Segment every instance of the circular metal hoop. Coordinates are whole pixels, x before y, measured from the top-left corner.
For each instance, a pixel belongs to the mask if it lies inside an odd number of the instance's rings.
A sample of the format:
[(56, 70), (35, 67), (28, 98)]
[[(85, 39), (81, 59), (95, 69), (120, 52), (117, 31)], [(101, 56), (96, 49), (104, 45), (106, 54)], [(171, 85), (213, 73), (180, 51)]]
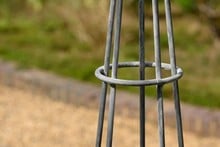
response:
[[(167, 77), (159, 79), (155, 79), (139, 80), (129, 80), (114, 78), (107, 76), (104, 73), (104, 66), (100, 66), (102, 67), (97, 68), (95, 72), (96, 77), (101, 80), (109, 84), (119, 85), (132, 86), (144, 86), (157, 85), (161, 85), (175, 81), (181, 78), (183, 74), (183, 70), (181, 68), (177, 67), (176, 66), (177, 73), (174, 75)], [(118, 68), (133, 67), (139, 67), (140, 63), (136, 61), (132, 61), (134, 62), (122, 62), (118, 64)], [(161, 68), (165, 70), (171, 70), (171, 65), (167, 63), (161, 63)], [(155, 68), (156, 64), (153, 62), (145, 62), (145, 67), (150, 67)], [(112, 67), (112, 65), (110, 65), (110, 70)]]

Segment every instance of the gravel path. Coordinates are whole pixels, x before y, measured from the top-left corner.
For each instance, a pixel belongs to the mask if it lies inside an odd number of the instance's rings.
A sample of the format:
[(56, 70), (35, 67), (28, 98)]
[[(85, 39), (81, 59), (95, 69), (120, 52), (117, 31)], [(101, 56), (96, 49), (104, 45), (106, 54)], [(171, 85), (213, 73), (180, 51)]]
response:
[[(84, 107), (82, 106), (76, 106), (56, 101), (41, 95), (34, 94), (26, 90), (19, 90), (15, 88), (11, 88), (0, 86), (0, 91), (1, 95), (0, 102), (0, 147), (95, 147), (95, 140), (97, 117), (98, 110)], [(116, 117), (115, 122), (114, 142), (113, 147), (138, 147), (138, 120), (121, 115)], [(200, 137), (194, 134), (185, 131), (185, 147), (220, 147), (220, 141), (218, 138), (210, 137)], [(146, 126), (147, 135), (147, 144), (151, 147), (157, 147), (158, 138), (156, 126), (149, 122)], [(177, 147), (175, 131), (171, 128), (166, 128), (166, 136), (167, 146), (172, 147)]]

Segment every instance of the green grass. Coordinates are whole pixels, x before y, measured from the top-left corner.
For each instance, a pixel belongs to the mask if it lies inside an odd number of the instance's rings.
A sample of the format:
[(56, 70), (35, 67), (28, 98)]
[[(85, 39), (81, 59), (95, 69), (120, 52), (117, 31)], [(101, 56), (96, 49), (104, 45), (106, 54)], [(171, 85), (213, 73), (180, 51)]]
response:
[[(61, 75), (89, 82), (97, 83), (101, 82), (94, 77), (94, 70), (99, 66), (103, 64), (105, 40), (106, 24), (107, 16), (99, 16), (95, 10), (90, 11), (70, 10), (71, 6), (61, 5), (72, 13), (68, 16), (56, 7), (52, 5), (45, 11), (35, 13), (29, 12), (31, 10), (23, 10), (29, 13), (16, 14), (10, 13), (3, 13), (0, 22), (0, 58), (5, 60), (14, 61), (18, 64), (20, 68), (38, 68)], [(179, 18), (175, 18), (174, 22), (175, 28), (175, 37), (177, 61), (178, 65), (182, 67), (184, 71), (184, 76), (180, 81), (180, 88), (181, 100), (188, 103), (195, 105), (203, 106), (211, 108), (220, 108), (220, 92), (218, 89), (220, 81), (219, 75), (220, 71), (218, 65), (220, 61), (218, 55), (213, 59), (210, 58), (210, 53), (212, 53), (213, 41), (213, 37), (210, 37), (211, 32), (207, 32), (207, 24), (203, 24), (193, 15), (188, 14)], [(125, 28), (123, 32), (120, 55), (120, 61), (138, 60), (138, 34), (136, 30), (136, 24), (129, 23), (123, 25)], [(146, 56), (147, 60), (154, 60), (152, 29), (148, 26), (146, 29)], [(162, 57), (164, 62), (169, 62), (167, 52), (167, 40), (165, 26), (161, 26), (162, 30), (161, 39)], [(137, 79), (138, 73), (138, 69), (126, 69), (119, 70), (119, 77), (129, 79)], [(164, 96), (168, 98), (172, 97), (172, 87), (170, 84), (164, 87)], [(147, 94), (151, 96), (155, 95), (155, 87), (151, 86), (146, 88)], [(150, 78), (154, 78), (154, 70), (146, 69), (146, 77)], [(191, 29), (191, 25), (187, 27), (189, 20), (192, 25), (198, 25), (200, 28)], [(129, 17), (130, 22), (138, 21), (132, 16), (125, 15), (124, 17)], [(138, 92), (137, 88), (128, 87), (127, 90)], [(217, 54), (214, 49), (212, 54)], [(101, 26), (97, 28), (97, 22)], [(146, 23), (151, 23), (149, 19)], [(162, 18), (162, 23), (165, 23)]]

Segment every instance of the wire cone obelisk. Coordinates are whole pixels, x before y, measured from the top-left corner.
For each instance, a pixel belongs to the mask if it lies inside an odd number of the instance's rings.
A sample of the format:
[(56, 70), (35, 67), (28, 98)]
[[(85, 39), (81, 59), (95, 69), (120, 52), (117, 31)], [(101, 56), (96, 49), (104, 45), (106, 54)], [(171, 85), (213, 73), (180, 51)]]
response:
[[(104, 116), (105, 113), (107, 94), (109, 97), (108, 125), (107, 132), (106, 147), (112, 147), (113, 139), (113, 133), (114, 119), (116, 95), (117, 85), (128, 86), (134, 86), (139, 87), (139, 108), (140, 106), (139, 112), (140, 120), (139, 118), (140, 134), (140, 147), (146, 147), (145, 134), (145, 94), (145, 87), (150, 86), (156, 86), (156, 91), (158, 110), (158, 121), (159, 139), (160, 147), (165, 147), (165, 128), (164, 121), (163, 90), (163, 86), (166, 84), (172, 83), (173, 87), (173, 93), (176, 116), (176, 126), (177, 130), (178, 142), (179, 147), (184, 147), (182, 127), (181, 112), (179, 96), (178, 80), (182, 77), (183, 73), (182, 69), (176, 66), (176, 61), (172, 21), (170, 0), (164, 0), (165, 10), (168, 46), (169, 50), (166, 51), (169, 52), (169, 63), (163, 63), (161, 59), (160, 34), (159, 4), (158, 0), (152, 0), (153, 33), (154, 49), (154, 61), (150, 61), (146, 60), (145, 55), (145, 9), (144, 11), (145, 5), (144, 0), (138, 0), (139, 30), (139, 58), (137, 61), (119, 62), (120, 40), (121, 34), (122, 18), (123, 0), (110, 0), (110, 5), (108, 23), (108, 29), (107, 34), (105, 54), (104, 65), (98, 68), (95, 72), (96, 77), (102, 81), (102, 86), (100, 100), (100, 106), (97, 132), (96, 143), (96, 147), (101, 147), (102, 143)], [(139, 68), (139, 75), (138, 80), (134, 80), (118, 79), (118, 70), (121, 68)], [(145, 69), (148, 68), (155, 68), (155, 78), (149, 80), (146, 76)], [(165, 77), (162, 76), (162, 70), (169, 70), (171, 74), (169, 76)]]

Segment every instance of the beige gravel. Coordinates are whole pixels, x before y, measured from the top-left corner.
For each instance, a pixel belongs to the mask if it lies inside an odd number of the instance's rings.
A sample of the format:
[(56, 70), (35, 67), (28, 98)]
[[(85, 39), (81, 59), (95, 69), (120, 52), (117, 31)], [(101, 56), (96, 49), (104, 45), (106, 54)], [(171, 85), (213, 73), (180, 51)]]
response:
[[(40, 95), (34, 94), (26, 90), (21, 90), (0, 86), (0, 147), (95, 147), (95, 141), (97, 117), (98, 110), (94, 109), (89, 109), (85, 107), (81, 106), (68, 105), (68, 104), (56, 101)], [(114, 147), (138, 147), (138, 123), (137, 119), (123, 116), (116, 116), (115, 121), (114, 143), (113, 144)], [(201, 137), (189, 132), (184, 132), (185, 140), (185, 147), (220, 147), (220, 141), (218, 138), (210, 137)], [(149, 123), (146, 126), (147, 138), (146, 136), (147, 143), (149, 147), (158, 147), (158, 137), (156, 125)], [(168, 147), (177, 147), (176, 138), (176, 131), (171, 128), (166, 128), (166, 143)]]

